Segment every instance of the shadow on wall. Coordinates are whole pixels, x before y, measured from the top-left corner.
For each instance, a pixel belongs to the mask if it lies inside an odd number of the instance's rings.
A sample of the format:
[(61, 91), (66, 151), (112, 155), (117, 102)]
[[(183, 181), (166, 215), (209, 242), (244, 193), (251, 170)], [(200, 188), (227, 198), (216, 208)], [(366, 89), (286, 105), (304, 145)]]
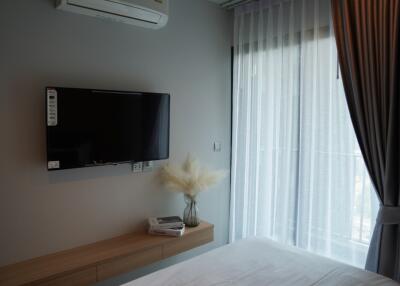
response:
[[(143, 175), (147, 172), (134, 174), (130, 163), (123, 163), (125, 164), (111, 165), (90, 167), (84, 168), (70, 169), (55, 171), (49, 171), (48, 173), (49, 183), (54, 184), (65, 182), (82, 181), (92, 179), (108, 177), (130, 176), (135, 175)], [(167, 160), (162, 160), (154, 163), (155, 167), (153, 169), (150, 174), (156, 176), (160, 169), (156, 166), (161, 166), (167, 162)]]

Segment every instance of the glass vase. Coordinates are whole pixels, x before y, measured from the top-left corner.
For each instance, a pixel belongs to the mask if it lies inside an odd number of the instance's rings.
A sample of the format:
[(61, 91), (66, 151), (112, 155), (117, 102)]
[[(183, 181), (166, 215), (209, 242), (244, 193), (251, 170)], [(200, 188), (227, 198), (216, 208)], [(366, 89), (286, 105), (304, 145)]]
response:
[(199, 225), (200, 224), (200, 220), (198, 216), (198, 209), (197, 204), (196, 197), (189, 196), (184, 194), (184, 198), (186, 203), (186, 207), (184, 211), (183, 218), (183, 220), (185, 224), (185, 226), (190, 227), (195, 227)]

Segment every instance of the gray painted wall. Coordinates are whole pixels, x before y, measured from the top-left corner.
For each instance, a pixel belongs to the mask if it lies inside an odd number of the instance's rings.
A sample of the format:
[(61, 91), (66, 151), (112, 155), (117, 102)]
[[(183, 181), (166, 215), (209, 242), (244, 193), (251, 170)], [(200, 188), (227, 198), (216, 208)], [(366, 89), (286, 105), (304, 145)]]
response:
[[(171, 92), (171, 138), (170, 163), (182, 162), (188, 152), (193, 152), (201, 161), (214, 168), (230, 169), (230, 54), (232, 21), (229, 13), (204, 0), (170, 0), (170, 20), (166, 28), (155, 31), (55, 10), (53, 0), (2, 0), (0, 13), (0, 130), (0, 265), (6, 264), (108, 238), (143, 227), (143, 222), (148, 216), (181, 214), (184, 207), (182, 196), (164, 191), (157, 181), (156, 172), (137, 174), (132, 173), (130, 165), (110, 166), (52, 172), (46, 171), (44, 89), (48, 85), (57, 86), (159, 92)], [(202, 218), (215, 224), (215, 240), (212, 244), (146, 268), (136, 273), (112, 280), (112, 285), (226, 243), (228, 238), (229, 188), (229, 176), (221, 183), (198, 198)], [(222, 142), (222, 152), (214, 153), (212, 149), (213, 140)]]

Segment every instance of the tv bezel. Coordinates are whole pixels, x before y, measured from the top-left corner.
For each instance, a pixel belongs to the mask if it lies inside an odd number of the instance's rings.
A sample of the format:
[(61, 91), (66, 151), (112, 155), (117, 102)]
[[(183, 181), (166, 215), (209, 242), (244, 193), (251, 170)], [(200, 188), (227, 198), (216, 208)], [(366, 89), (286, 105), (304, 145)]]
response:
[(47, 94), (48, 89), (74, 89), (81, 90), (102, 92), (111, 93), (135, 94), (152, 95), (157, 94), (162, 95), (166, 95), (168, 99), (168, 114), (167, 147), (167, 156), (162, 158), (153, 159), (142, 162), (154, 161), (165, 160), (169, 159), (170, 149), (170, 142), (171, 108), (171, 93), (149, 92), (136, 91), (116, 90), (101, 89), (81, 88), (76, 88), (56, 86), (45, 86), (45, 115), (46, 137), (46, 156), (47, 170), (53, 172), (53, 171), (68, 170), (79, 169), (93, 167), (104, 166), (108, 166), (112, 165), (115, 166), (123, 164), (132, 164), (137, 163), (143, 161), (128, 160), (124, 161), (108, 162), (97, 163), (87, 164), (85, 166), (65, 167), (60, 166), (59, 168), (49, 168), (48, 163), (50, 162), (48, 157), (49, 151), (49, 128), (52, 128), (48, 124), (48, 92)]

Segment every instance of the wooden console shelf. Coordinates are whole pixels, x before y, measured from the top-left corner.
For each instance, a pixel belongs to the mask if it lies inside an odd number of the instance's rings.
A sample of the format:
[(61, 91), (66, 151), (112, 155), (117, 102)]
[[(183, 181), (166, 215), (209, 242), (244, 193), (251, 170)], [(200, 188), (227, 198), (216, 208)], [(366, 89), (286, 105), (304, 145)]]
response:
[(143, 233), (139, 233), (129, 234), (64, 251), (40, 257), (6, 266), (0, 268), (0, 285), (5, 286), (27, 285), (56, 286), (61, 286), (65, 285), (72, 286), (89, 285), (122, 273), (131, 271), (135, 269), (177, 254), (182, 252), (207, 243), (213, 241), (213, 225), (203, 222), (198, 227), (186, 229), (185, 234), (181, 237), (154, 236)]

